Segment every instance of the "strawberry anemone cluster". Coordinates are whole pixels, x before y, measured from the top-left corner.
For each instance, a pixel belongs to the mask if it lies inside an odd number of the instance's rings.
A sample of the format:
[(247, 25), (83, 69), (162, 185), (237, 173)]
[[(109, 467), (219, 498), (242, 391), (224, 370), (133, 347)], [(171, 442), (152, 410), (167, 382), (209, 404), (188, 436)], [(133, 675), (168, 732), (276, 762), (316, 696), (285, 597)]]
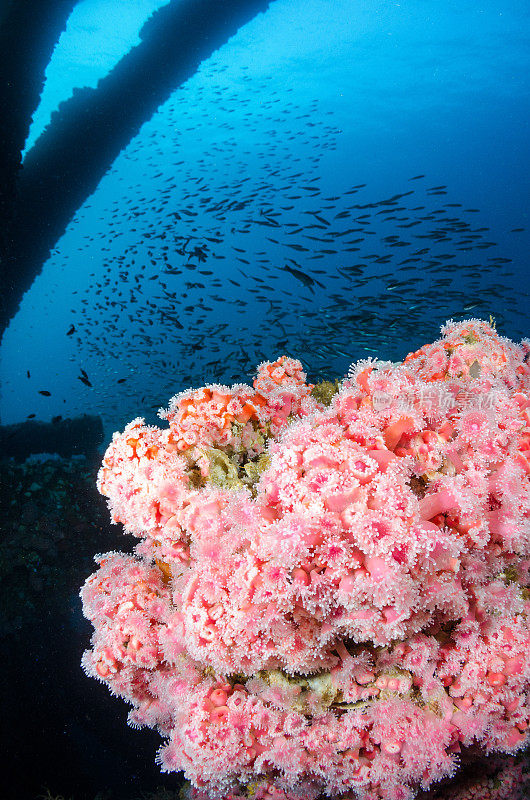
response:
[(81, 590), (84, 612), (96, 629), (82, 662), (85, 671), (132, 704), (129, 724), (156, 727), (165, 739), (157, 757), (163, 771), (184, 771), (194, 798), (315, 799), (326, 796), (375, 800), (405, 800), (455, 774), (463, 754), (517, 753), (527, 745), (530, 703), (530, 340), (518, 345), (499, 335), (493, 325), (476, 319), (444, 325), (440, 339), (407, 356), (401, 364), (366, 359), (353, 365), (342, 383), (308, 385), (300, 362), (286, 357), (260, 365), (253, 385), (209, 386), (180, 393), (160, 415), (169, 424), (164, 430), (134, 419), (110, 444), (98, 476), (98, 489), (107, 496), (112, 519), (139, 539), (134, 555), (105, 553)]

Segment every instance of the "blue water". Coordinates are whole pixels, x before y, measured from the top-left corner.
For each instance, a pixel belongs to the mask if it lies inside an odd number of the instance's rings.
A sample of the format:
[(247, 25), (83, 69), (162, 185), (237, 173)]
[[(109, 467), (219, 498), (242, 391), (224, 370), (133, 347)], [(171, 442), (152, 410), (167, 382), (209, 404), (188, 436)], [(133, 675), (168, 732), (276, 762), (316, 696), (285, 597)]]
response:
[[(526, 265), (529, 243), (530, 174), (528, 169), (530, 48), (530, 6), (519, 0), (464, 2), (428, 0), (277, 0), (244, 27), (183, 83), (122, 151), (93, 194), (76, 213), (9, 326), (2, 343), (0, 419), (5, 423), (88, 413), (101, 414), (108, 435), (139, 414), (152, 421), (173, 394), (192, 385), (249, 381), (256, 363), (285, 353), (300, 358), (311, 378), (343, 377), (352, 361), (369, 356), (397, 359), (434, 337), (446, 318), (495, 316), (499, 332), (516, 339), (530, 334), (530, 311)], [(106, 0), (85, 0), (77, 7), (48, 67), (46, 84), (26, 147), (28, 153), (46, 125), (53, 127), (53, 111), (79, 87), (96, 85), (140, 39), (143, 23), (163, 2), (151, 0), (126, 4)], [(198, 246), (202, 257), (188, 256)], [(84, 369), (91, 386), (80, 380)]]
[[(516, 340), (530, 335), (528, 280), (530, 173), (530, 5), (520, 0), (271, 0), (267, 10), (245, 25), (180, 84), (124, 148), (72, 219), (23, 300), (0, 343), (0, 419), (3, 424), (87, 413), (102, 416), (106, 442), (131, 419), (142, 415), (151, 423), (173, 394), (194, 385), (250, 381), (257, 363), (284, 353), (301, 359), (312, 380), (345, 376), (352, 361), (369, 356), (395, 360), (435, 337), (447, 318), (494, 317), (500, 332)], [(40, 551), (18, 574), (21, 597), (32, 562), (65, 571), (75, 565), (80, 577), (56, 588), (67, 596), (63, 615), (52, 620), (45, 613), (52, 598), (34, 588), (35, 616), (11, 638), (0, 638), (4, 692), (1, 696), (7, 744), (1, 798), (21, 800), (49, 792), (78, 800), (134, 800), (143, 788), (178, 788), (179, 776), (161, 775), (153, 757), (160, 738), (154, 731), (127, 729), (125, 704), (83, 673), (79, 665), (92, 628), (81, 616), (76, 588), (94, 567), (85, 561), (89, 534), (98, 541), (93, 551), (128, 548), (117, 526), (104, 531), (97, 505), (83, 489), (85, 506), (69, 495), (63, 511), (79, 515), (80, 530), (64, 519), (66, 550)], [(182, 0), (79, 0), (55, 49), (23, 152), (29, 159), (57, 122), (57, 112), (78, 90), (93, 91), (142, 40), (150, 15)], [(35, 506), (30, 492), (12, 499), (6, 527), (39, 517), (45, 543), (58, 545), (53, 536), (58, 513), (54, 501)], [(32, 530), (21, 525), (21, 548), (31, 554)], [(4, 556), (3, 570), (14, 586), (17, 579)], [(94, 506), (94, 520), (84, 519), (87, 505)]]

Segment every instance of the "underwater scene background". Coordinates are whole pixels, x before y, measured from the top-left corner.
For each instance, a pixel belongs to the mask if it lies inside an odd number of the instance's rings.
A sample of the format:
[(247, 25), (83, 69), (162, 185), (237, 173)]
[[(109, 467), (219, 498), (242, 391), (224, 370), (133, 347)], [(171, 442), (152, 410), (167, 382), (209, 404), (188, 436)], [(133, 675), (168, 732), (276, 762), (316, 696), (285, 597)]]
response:
[(517, 341), (530, 335), (529, 273), (530, 9), (522, 0), (445, 1), (429, 0), (286, 0), (222, 2), (179, 0), (86, 0), (40, 4), (12, 1), (0, 14), (3, 169), (0, 250), (2, 270), (0, 381), (2, 536), (0, 542), (3, 741), (6, 760), (3, 797), (125, 798), (178, 796), (179, 778), (161, 774), (153, 758), (159, 735), (126, 728), (124, 705), (83, 673), (78, 663), (93, 630), (80, 611), (79, 586), (93, 569), (93, 554), (133, 546), (110, 521), (106, 505), (94, 486), (98, 467), (111, 435), (139, 415), (152, 424), (173, 395), (194, 386), (251, 382), (258, 364), (284, 354), (300, 360), (310, 382), (344, 378), (351, 362), (370, 357), (396, 361), (436, 338), (446, 319), (494, 318), (498, 332)]

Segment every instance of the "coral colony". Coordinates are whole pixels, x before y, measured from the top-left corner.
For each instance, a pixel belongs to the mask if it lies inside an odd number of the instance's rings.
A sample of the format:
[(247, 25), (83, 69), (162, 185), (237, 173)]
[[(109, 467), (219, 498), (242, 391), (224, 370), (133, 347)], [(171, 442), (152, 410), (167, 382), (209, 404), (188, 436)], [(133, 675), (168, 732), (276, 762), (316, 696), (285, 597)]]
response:
[(97, 557), (99, 567), (81, 589), (85, 614), (95, 627), (90, 649), (83, 656), (83, 669), (132, 704), (129, 725), (157, 727), (165, 740), (157, 757), (163, 771), (184, 771), (194, 798), (314, 799), (328, 797), (404, 800), (456, 773), (465, 752), (515, 754), (527, 745), (530, 714), (530, 340), (517, 344), (499, 335), (494, 325), (476, 319), (444, 325), (441, 339), (408, 355), (401, 364), (366, 359), (353, 365), (343, 383), (307, 384), (299, 361), (286, 357), (259, 365), (254, 385), (210, 386), (179, 393), (161, 415), (169, 428), (148, 427), (139, 417), (113, 437), (99, 473), (98, 488), (108, 499), (113, 521), (140, 539), (133, 556), (112, 552)]

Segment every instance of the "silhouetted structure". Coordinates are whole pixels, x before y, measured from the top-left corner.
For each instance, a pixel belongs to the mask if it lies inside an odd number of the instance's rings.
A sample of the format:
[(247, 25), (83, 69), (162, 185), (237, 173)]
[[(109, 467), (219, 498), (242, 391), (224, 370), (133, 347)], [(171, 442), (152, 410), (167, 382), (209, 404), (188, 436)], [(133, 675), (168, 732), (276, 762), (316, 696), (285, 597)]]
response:
[(76, 455), (84, 455), (90, 461), (95, 459), (98, 454), (98, 448), (103, 442), (104, 432), (101, 417), (92, 415), (84, 415), (71, 419), (66, 419), (49, 423), (35, 420), (4, 426), (0, 426), (0, 457), (7, 459), (12, 458), (18, 462), (25, 461), (30, 455), (46, 453), (56, 454), (66, 458)]
[(0, 52), (10, 54), (4, 61), (0, 78), (0, 148), (4, 160), (0, 182), (4, 187), (0, 207), (4, 220), (3, 233), (0, 237), (0, 254), (3, 285), (0, 294), (0, 337), (17, 309), (21, 299), (41, 270), (43, 263), (78, 208), (94, 190), (119, 153), (178, 85), (190, 78), (201, 63), (258, 13), (267, 9), (272, 0), (174, 0), (153, 14), (140, 31), (141, 40), (94, 89), (78, 89), (71, 99), (63, 103), (20, 167), (20, 155), (41, 90), (45, 68), (57, 39), (75, 3), (71, 0), (36, 3), (32, 0), (13, 0), (3, 18), (0, 34)]

